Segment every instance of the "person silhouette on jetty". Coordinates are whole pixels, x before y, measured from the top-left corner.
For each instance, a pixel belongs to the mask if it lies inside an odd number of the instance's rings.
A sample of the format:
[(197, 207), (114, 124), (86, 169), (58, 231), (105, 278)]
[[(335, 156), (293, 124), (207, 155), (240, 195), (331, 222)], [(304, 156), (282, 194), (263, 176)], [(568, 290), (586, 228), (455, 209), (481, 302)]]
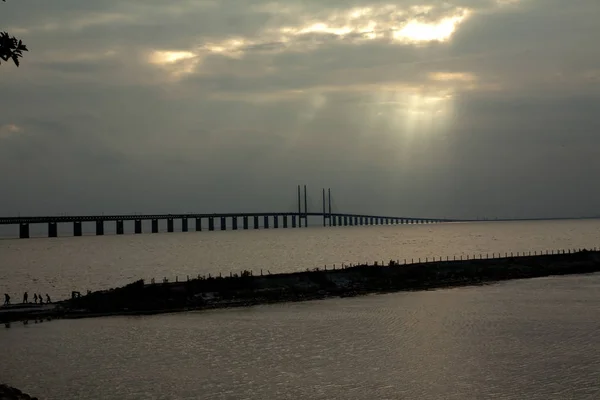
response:
[(26, 292), (24, 292), (23, 297), (23, 304), (27, 304), (28, 302), (28, 293)]
[(51, 303), (51, 299), (49, 295), (47, 293), (46, 295), (46, 300), (47, 304), (50, 304)]
[(41, 294), (38, 294), (39, 304), (43, 304), (43, 298)]
[(10, 295), (7, 293), (5, 293), (5, 300), (4, 305), (10, 305)]
[(38, 297), (36, 293), (34, 293), (34, 303), (37, 304)]

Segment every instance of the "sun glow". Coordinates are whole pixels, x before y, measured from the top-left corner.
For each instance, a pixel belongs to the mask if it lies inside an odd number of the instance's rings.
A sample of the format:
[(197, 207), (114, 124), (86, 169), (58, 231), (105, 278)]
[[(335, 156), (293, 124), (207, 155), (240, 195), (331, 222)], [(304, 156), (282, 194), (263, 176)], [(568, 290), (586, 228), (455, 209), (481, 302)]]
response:
[(388, 43), (394, 45), (406, 45), (419, 46), (426, 43), (450, 41), (459, 26), (472, 12), (467, 8), (426, 6), (403, 7), (393, 4), (370, 7), (337, 9), (316, 19), (312, 14), (302, 14), (299, 10), (294, 22), (284, 25), (271, 25), (253, 35), (221, 38), (217, 37), (211, 38), (192, 50), (156, 50), (149, 55), (148, 62), (169, 72), (169, 76), (177, 78), (185, 74), (193, 73), (206, 57), (218, 56), (241, 60), (248, 52), (257, 53), (307, 52), (331, 43), (358, 44), (375, 41)]
[(149, 55), (148, 60), (149, 62), (166, 70), (170, 73), (171, 78), (176, 79), (180, 78), (182, 75), (192, 73), (200, 61), (199, 56), (189, 51), (154, 51)]
[(196, 56), (192, 53), (187, 51), (154, 51), (151, 56), (151, 62), (155, 64), (170, 64), (175, 63), (179, 61), (189, 59)]
[(201, 45), (201, 51), (233, 58), (240, 58), (248, 51), (272, 52), (293, 51), (306, 51), (319, 46), (330, 40), (342, 40), (346, 43), (359, 43), (376, 40), (386, 41), (393, 44), (417, 45), (428, 42), (448, 42), (460, 25), (471, 13), (470, 9), (456, 7), (452, 9), (441, 9), (431, 6), (417, 6), (402, 8), (392, 4), (375, 7), (352, 8), (344, 10), (336, 10), (318, 19), (299, 13), (296, 24), (269, 27), (259, 32), (256, 36), (231, 38), (223, 40), (212, 40)]
[(411, 21), (399, 30), (395, 31), (393, 35), (394, 39), (403, 41), (416, 42), (427, 42), (436, 41), (443, 42), (449, 40), (456, 30), (457, 26), (462, 22), (467, 15), (466, 11), (461, 15), (445, 18), (438, 22), (433, 23), (429, 23), (417, 21)]

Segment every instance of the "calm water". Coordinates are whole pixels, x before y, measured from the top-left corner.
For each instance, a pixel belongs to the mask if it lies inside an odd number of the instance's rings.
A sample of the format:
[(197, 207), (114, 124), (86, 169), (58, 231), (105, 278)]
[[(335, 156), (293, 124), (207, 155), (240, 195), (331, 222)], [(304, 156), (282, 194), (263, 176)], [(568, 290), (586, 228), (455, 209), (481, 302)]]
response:
[(0, 240), (0, 293), (8, 292), (14, 294), (13, 299), (20, 299), (23, 291), (49, 293), (54, 299), (69, 297), (72, 290), (93, 290), (125, 284), (140, 278), (161, 280), (163, 277), (185, 279), (187, 275), (228, 273), (247, 269), (277, 272), (298, 270), (333, 264), (413, 259), (437, 256), (448, 257), (503, 252), (543, 251), (552, 249), (600, 247), (600, 220), (583, 221), (537, 222), (498, 222), (459, 224), (289, 229), (249, 231), (171, 233), (96, 237), (97, 236)]
[(48, 399), (430, 399), (600, 399), (600, 274), (508, 282), (490, 286), (330, 300), (222, 311), (196, 312), (147, 317), (126, 317), (50, 322), (34, 325), (14, 324), (12, 328), (0, 330), (0, 376), (5, 381)]
[[(373, 296), (216, 311), (129, 318), (125, 317), (23, 324), (0, 330), (0, 380), (47, 399), (266, 399), (599, 399), (600, 391), (600, 274), (509, 282), (491, 286)], [(226, 273), (243, 269), (285, 271), (324, 265), (380, 260), (401, 259), (571, 248), (600, 247), (600, 221), (565, 221), (553, 222), (452, 224), (448, 225), (288, 229), (248, 232), (215, 232), (19, 240), (0, 240), (0, 292), (11, 291), (18, 300), (23, 289), (64, 297), (74, 289), (84, 290), (111, 287), (142, 278)]]

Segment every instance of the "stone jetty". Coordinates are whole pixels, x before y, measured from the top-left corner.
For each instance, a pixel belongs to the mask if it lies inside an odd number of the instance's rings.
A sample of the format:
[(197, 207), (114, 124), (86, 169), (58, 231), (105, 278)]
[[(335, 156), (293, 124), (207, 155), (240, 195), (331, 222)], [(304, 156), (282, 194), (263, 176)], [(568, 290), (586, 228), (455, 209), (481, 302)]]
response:
[[(390, 260), (389, 264), (357, 265), (334, 269), (316, 269), (291, 273), (257, 275), (247, 270), (230, 276), (192, 279), (181, 282), (167, 282), (147, 283), (141, 280), (119, 288), (94, 292), (57, 303), (52, 310), (45, 310), (38, 315), (43, 318), (76, 318), (115, 315), (139, 315), (192, 310), (247, 306), (261, 304), (353, 296), (374, 293), (429, 289), (482, 284), (514, 279), (534, 278), (555, 275), (579, 274), (600, 272), (600, 252), (583, 250), (575, 253), (451, 261), (439, 261), (404, 265)], [(0, 311), (0, 322), (38, 318), (37, 313), (6, 313)]]

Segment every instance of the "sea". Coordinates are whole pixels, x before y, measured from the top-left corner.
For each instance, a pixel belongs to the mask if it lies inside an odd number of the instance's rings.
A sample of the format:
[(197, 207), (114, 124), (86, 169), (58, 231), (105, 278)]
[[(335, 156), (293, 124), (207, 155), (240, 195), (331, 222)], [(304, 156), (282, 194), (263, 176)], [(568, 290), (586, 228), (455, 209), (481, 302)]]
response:
[[(203, 311), (136, 317), (117, 317), (20, 323), (0, 328), (0, 381), (43, 399), (555, 399), (600, 399), (600, 273), (504, 282), (492, 285), (258, 306), (239, 309)], [(0, 238), (0, 293), (8, 292), (18, 302), (24, 292), (49, 294), (54, 300), (69, 297), (72, 290), (82, 291), (112, 288), (138, 279), (175, 280), (253, 270), (254, 274), (304, 270), (318, 267), (394, 260), (406, 262), (436, 258), (466, 258), (600, 247), (600, 220), (574, 220), (570, 221), (491, 222), (409, 225), (173, 233), (20, 239)]]

